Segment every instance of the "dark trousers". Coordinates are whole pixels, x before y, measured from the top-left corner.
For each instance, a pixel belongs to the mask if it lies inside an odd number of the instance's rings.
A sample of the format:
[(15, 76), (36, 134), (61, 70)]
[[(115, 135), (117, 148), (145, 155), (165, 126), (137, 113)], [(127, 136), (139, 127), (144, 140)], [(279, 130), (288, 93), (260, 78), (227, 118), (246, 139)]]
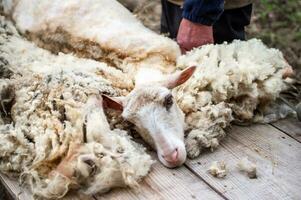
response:
[[(252, 9), (252, 4), (243, 7), (234, 9), (225, 10), (222, 14), (218, 20), (213, 26), (213, 34), (215, 43), (222, 43), (225, 41), (230, 42), (234, 40), (234, 39), (245, 40), (245, 26), (249, 25), (251, 17)], [(166, 0), (161, 0), (162, 4), (161, 28), (161, 33), (167, 34), (171, 38), (176, 38), (182, 16), (182, 10), (179, 6), (169, 2)]]

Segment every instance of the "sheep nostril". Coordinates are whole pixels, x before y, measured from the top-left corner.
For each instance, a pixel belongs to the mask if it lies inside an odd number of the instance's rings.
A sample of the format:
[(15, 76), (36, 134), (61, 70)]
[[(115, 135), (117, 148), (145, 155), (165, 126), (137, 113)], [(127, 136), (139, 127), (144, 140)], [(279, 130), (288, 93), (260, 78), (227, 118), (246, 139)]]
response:
[(165, 160), (168, 162), (173, 163), (178, 161), (178, 149), (175, 149), (171, 154), (164, 156), (162, 156), (164, 159)]

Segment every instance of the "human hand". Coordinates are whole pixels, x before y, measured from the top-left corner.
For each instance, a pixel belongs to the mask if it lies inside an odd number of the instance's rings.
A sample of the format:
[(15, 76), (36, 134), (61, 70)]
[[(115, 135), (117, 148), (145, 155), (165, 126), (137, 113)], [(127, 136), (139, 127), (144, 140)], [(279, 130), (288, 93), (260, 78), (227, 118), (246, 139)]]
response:
[(190, 51), (192, 48), (201, 46), (207, 44), (213, 43), (214, 42), (213, 35), (213, 31), (212, 26), (208, 26), (196, 23), (194, 23), (184, 18), (183, 18), (180, 24), (180, 25), (177, 37), (177, 41), (181, 49), (183, 55), (186, 51)]

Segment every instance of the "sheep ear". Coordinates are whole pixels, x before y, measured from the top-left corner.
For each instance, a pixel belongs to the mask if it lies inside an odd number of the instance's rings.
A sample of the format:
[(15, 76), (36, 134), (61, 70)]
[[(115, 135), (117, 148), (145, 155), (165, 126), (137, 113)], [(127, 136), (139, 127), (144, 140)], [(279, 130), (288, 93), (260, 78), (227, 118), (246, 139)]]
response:
[(122, 111), (123, 109), (123, 105), (124, 97), (110, 97), (106, 95), (102, 94), (103, 102), (103, 106), (109, 108), (116, 110), (118, 110)]
[(163, 81), (162, 85), (170, 89), (172, 89), (186, 82), (193, 74), (196, 68), (196, 66), (190, 66), (192, 67), (188, 67), (182, 71), (178, 72), (175, 72), (174, 74), (167, 76), (165, 80)]

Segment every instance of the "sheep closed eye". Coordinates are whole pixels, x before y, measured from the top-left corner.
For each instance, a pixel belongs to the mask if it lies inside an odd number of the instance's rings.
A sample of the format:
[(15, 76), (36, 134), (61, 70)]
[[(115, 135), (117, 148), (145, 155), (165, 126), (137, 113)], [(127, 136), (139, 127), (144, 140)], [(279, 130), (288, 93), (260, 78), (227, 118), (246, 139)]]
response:
[(166, 96), (164, 100), (164, 103), (163, 104), (166, 109), (169, 110), (173, 104), (173, 96), (170, 94)]

